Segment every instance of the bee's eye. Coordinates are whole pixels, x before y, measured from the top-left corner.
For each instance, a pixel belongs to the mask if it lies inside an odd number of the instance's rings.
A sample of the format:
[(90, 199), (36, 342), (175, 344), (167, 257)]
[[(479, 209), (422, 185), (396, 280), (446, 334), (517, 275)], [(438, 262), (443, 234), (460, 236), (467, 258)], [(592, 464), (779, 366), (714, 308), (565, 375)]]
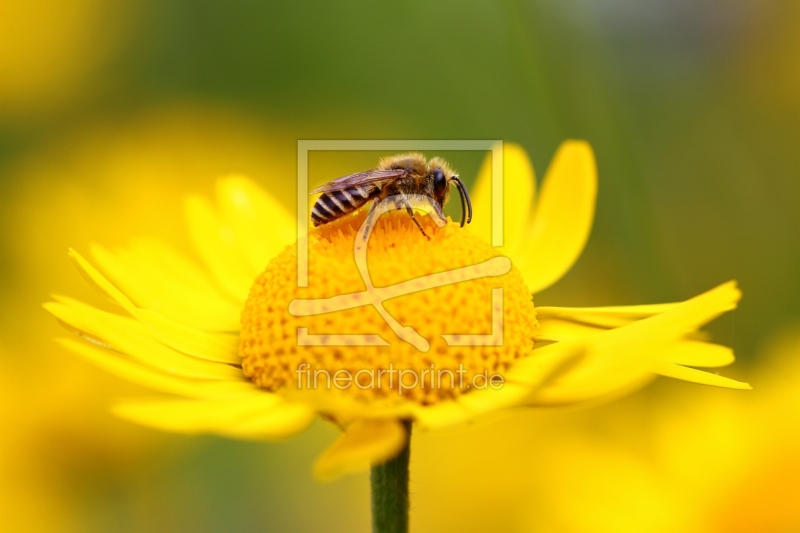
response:
[(437, 168), (434, 172), (434, 193), (437, 198), (442, 198), (445, 194), (448, 185), (444, 174), (442, 170)]

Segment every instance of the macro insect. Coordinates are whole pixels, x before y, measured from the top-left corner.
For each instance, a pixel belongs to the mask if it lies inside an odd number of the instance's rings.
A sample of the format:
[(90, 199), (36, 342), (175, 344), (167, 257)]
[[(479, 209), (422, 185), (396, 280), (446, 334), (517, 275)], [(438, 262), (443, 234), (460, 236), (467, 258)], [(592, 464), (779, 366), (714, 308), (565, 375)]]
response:
[(360, 172), (339, 178), (313, 190), (311, 194), (322, 194), (313, 206), (311, 216), (314, 226), (326, 224), (356, 210), (372, 200), (369, 217), (381, 201), (388, 199), (394, 202), (396, 209), (406, 209), (412, 219), (425, 237), (429, 238), (415, 216), (412, 204), (415, 197), (426, 196), (433, 200), (433, 207), (440, 218), (444, 220), (443, 208), (449, 197), (451, 185), (455, 185), (459, 192), (462, 210), (461, 226), (471, 222), (472, 216), (471, 200), (463, 183), (447, 162), (437, 156), (428, 162), (423, 155), (418, 153), (408, 153), (382, 159), (374, 169)]

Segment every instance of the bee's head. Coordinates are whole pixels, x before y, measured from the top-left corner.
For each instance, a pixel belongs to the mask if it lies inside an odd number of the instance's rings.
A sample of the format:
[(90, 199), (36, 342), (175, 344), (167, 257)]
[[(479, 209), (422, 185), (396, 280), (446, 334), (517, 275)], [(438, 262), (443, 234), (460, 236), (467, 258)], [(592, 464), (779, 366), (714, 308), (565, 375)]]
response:
[(447, 162), (440, 158), (436, 157), (431, 160), (428, 165), (428, 177), (431, 189), (434, 198), (442, 208), (447, 201), (450, 193), (450, 186), (454, 184), (458, 187), (462, 205), (462, 214), (461, 225), (462, 227), (467, 223), (471, 222), (472, 214), (472, 208), (470, 199), (465, 187), (457, 174), (451, 168)]

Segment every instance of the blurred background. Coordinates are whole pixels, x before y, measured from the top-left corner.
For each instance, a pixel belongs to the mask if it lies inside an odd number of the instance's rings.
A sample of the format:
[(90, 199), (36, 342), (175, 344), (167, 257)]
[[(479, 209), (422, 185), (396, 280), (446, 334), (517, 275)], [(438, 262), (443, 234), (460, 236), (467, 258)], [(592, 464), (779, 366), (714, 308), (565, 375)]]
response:
[[(616, 305), (682, 300), (734, 278), (746, 294), (739, 309), (710, 328), (718, 342), (734, 346), (739, 361), (721, 373), (755, 385), (749, 394), (663, 380), (621, 401), (589, 409), (525, 412), (449, 432), (415, 435), (412, 456), (412, 526), (415, 531), (613, 532), (617, 531), (800, 532), (800, 326), (800, 3), (792, 0), (565, 0), (422, 2), (270, 3), (253, 0), (30, 0), (0, 4), (0, 456), (0, 518), (9, 530), (69, 532), (266, 531), (368, 531), (370, 507), (366, 474), (323, 485), (312, 480), (310, 464), (335, 435), (324, 423), (283, 444), (260, 444), (162, 434), (117, 420), (106, 411), (111, 398), (144, 392), (75, 358), (51, 342), (62, 330), (40, 306), (53, 292), (99, 301), (66, 259), (69, 245), (84, 251), (92, 241), (114, 246), (140, 235), (164, 237), (190, 253), (180, 202), (189, 193), (211, 194), (214, 178), (231, 171), (250, 175), (293, 208), (297, 139), (502, 139), (523, 145), (541, 177), (556, 147), (566, 138), (586, 138), (596, 150), (600, 182), (596, 222), (586, 251), (566, 278), (537, 297), (536, 305)], [(470, 183), (483, 154), (455, 154), (453, 162)]]

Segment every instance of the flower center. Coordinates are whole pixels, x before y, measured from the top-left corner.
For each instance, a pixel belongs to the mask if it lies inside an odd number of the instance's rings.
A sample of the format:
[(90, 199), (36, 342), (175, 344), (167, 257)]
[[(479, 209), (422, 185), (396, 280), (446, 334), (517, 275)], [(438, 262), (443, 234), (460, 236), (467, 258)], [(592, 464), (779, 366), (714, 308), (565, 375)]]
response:
[[(240, 344), (243, 372), (258, 386), (274, 392), (309, 389), (352, 395), (364, 400), (394, 397), (429, 404), (479, 388), (485, 388), (515, 360), (530, 353), (537, 324), (531, 296), (516, 268), (492, 272), (466, 267), (503, 262), (489, 244), (452, 222), (439, 229), (428, 216), (417, 215), (430, 240), (423, 235), (406, 212), (391, 212), (378, 219), (367, 246), (368, 277), (376, 289), (370, 289), (356, 262), (354, 250), (365, 215), (363, 211), (315, 229), (308, 238), (308, 287), (297, 288), (297, 247), (289, 247), (272, 260), (253, 285), (243, 312)], [(424, 340), (424, 348), (400, 338), (396, 332), (401, 327)], [(332, 301), (313, 301), (356, 293), (343, 310)], [(297, 303), (310, 303), (321, 314), (297, 313)], [(394, 330), (374, 304), (376, 300), (398, 324)], [(396, 291), (377, 299), (375, 295), (385, 287), (398, 287)]]

